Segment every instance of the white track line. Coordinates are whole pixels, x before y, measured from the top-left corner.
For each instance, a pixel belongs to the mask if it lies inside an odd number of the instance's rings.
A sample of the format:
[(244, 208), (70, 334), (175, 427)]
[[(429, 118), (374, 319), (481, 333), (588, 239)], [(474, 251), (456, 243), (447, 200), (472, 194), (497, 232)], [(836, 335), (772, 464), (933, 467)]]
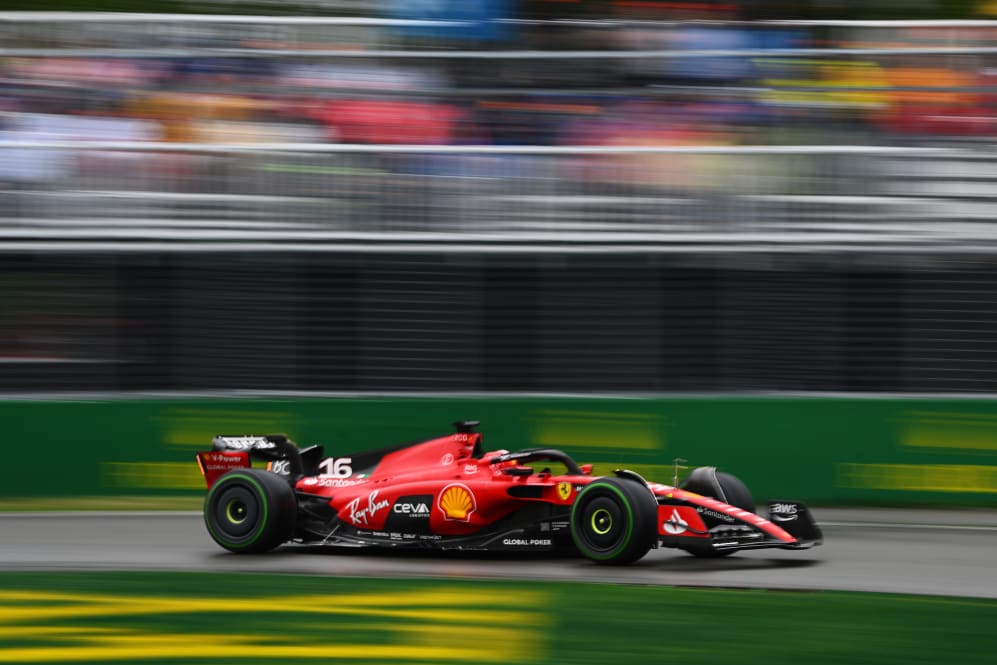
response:
[(818, 526), (825, 527), (874, 528), (909, 529), (934, 530), (984, 531), (988, 532), (997, 531), (997, 526), (975, 525), (922, 524), (906, 523), (872, 522), (850, 522), (828, 521), (819, 521)]

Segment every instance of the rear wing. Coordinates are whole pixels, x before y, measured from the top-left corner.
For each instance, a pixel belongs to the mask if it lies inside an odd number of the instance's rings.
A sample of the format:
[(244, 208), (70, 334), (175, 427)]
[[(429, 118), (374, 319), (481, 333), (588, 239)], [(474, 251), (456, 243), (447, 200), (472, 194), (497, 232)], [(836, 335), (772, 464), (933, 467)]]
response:
[(251, 467), (251, 460), (268, 461), (270, 468), (280, 475), (296, 480), (304, 475), (316, 475), (324, 452), (321, 446), (313, 446), (302, 450), (284, 434), (269, 434), (265, 435), (217, 435), (212, 441), (212, 450), (197, 453), (197, 461), (209, 489), (216, 479), (231, 469)]

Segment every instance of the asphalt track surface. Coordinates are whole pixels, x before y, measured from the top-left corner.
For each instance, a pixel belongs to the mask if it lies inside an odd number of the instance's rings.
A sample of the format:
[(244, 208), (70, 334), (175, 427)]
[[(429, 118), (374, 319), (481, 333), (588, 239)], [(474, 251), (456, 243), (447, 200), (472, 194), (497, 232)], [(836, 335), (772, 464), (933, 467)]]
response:
[(698, 559), (674, 549), (656, 549), (635, 565), (624, 567), (597, 566), (584, 559), (477, 553), (426, 553), (286, 546), (266, 555), (233, 555), (219, 548), (207, 535), (200, 513), (0, 513), (0, 570), (151, 570), (264, 572), (357, 577), (436, 577), (454, 579), (484, 579), (592, 581), (676, 586), (810, 590), (821, 589), (997, 598), (997, 511), (916, 511), (819, 509), (813, 511), (824, 532), (825, 545), (806, 551), (763, 550), (739, 553), (726, 559)]

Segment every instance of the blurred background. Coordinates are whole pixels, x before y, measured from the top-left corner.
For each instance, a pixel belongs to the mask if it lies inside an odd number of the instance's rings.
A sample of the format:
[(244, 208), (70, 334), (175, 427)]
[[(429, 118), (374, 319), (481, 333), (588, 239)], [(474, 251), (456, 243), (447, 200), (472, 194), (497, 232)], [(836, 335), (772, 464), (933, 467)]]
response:
[[(988, 15), (988, 3), (877, 3), (874, 11), (851, 2), (482, 2), (317, 2), (300, 6), (347, 15), (309, 17), (11, 12), (0, 16), (0, 360), (1, 390), (639, 391), (993, 391), (997, 385), (997, 275), (992, 252), (997, 191), (997, 21), (866, 21), (865, 16)], [(238, 8), (218, 1), (201, 9)]]
[[(849, 0), (677, 2), (633, 0), (317, 0), (292, 2), (48, 2), (51, 12), (0, 12), (0, 393), (9, 397), (93, 394), (472, 394), (984, 396), (997, 390), (997, 2), (932, 0), (862, 3)], [(997, 447), (997, 424), (980, 401), (903, 416), (920, 424), (912, 450), (968, 451), (985, 462)], [(996, 467), (977, 464), (976, 491), (993, 492)], [(9, 10), (30, 9), (38, 3), (7, 1)], [(572, 427), (585, 430), (587, 406)]]
[[(449, 432), (452, 420), (481, 419), (486, 448), (560, 447), (601, 475), (623, 467), (668, 484), (686, 466), (716, 465), (746, 481), (760, 510), (766, 500), (805, 500), (828, 531), (828, 545), (800, 557), (737, 557), (724, 567), (682, 556), (633, 571), (635, 584), (576, 584), (571, 562), (557, 561), (556, 583), (473, 581), (461, 559), (444, 560), (440, 579), (371, 581), (351, 574), (387, 575), (387, 559), (357, 561), (350, 575), (310, 556), (319, 576), (199, 574), (189, 568), (305, 571), (287, 558), (249, 565), (223, 561), (193, 515), (1, 516), (0, 661), (218, 662), (219, 658), (450, 662), (632, 662), (667, 652), (728, 664), (731, 644), (744, 662), (925, 663), (994, 652), (992, 562), (993, 511), (949, 510), (997, 503), (997, 0), (0, 0), (0, 418), (4, 436), (0, 510), (201, 510), (205, 486), (193, 458), (216, 435), (282, 432), (337, 457)], [(888, 590), (892, 594), (779, 593), (796, 586)], [(740, 591), (648, 586), (654, 579), (752, 588)], [(175, 575), (97, 569), (182, 567)], [(979, 601), (905, 595), (967, 592)], [(578, 570), (583, 579), (628, 579)]]

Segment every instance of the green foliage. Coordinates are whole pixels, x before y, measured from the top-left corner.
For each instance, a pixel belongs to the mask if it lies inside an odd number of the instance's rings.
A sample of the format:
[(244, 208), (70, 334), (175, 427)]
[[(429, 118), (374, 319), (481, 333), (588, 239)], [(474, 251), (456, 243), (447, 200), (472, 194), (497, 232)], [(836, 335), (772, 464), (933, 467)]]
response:
[(460, 580), (348, 579), (265, 574), (187, 573), (17, 573), (0, 573), (0, 661), (177, 663), (240, 662), (264, 663), (319, 662), (573, 663), (669, 662), (728, 665), (735, 654), (738, 662), (899, 665), (977, 660), (997, 650), (997, 601), (876, 594), (647, 587), (628, 585), (502, 582)]

